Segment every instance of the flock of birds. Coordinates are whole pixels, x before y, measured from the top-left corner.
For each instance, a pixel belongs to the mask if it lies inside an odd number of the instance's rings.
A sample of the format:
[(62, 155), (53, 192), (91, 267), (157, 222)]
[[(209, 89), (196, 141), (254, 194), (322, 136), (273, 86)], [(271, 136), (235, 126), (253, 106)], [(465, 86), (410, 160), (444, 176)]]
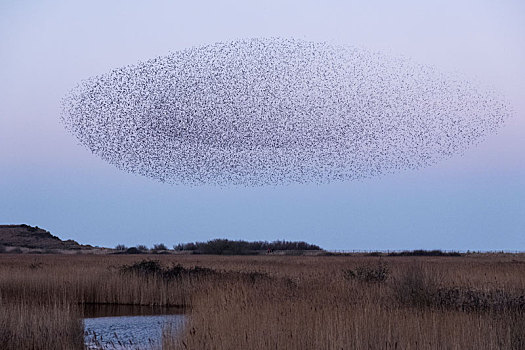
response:
[(405, 169), (415, 169), (429, 165), (444, 157), (459, 153), (499, 127), (510, 113), (507, 104), (495, 94), (481, 90), (471, 83), (404, 59), (391, 57), (361, 49), (300, 40), (271, 38), (239, 40), (188, 49), (118, 69), (82, 82), (63, 99), (62, 122), (92, 152), (120, 169), (175, 184), (262, 185), (294, 183), (320, 183), (358, 179)]

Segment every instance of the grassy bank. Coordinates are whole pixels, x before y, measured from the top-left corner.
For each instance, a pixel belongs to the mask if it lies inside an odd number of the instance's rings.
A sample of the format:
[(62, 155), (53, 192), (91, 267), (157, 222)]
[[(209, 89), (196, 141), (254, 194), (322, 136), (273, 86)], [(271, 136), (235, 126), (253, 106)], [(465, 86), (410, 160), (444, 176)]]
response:
[(67, 349), (82, 348), (81, 303), (99, 303), (186, 306), (190, 317), (186, 328), (178, 338), (165, 336), (165, 348), (172, 349), (348, 349), (525, 349), (525, 256), (513, 254), (473, 254), (459, 257), (449, 256), (424, 257), (402, 256), (383, 257), (351, 256), (242, 256), (171, 255), (129, 256), (0, 255), (0, 342), (2, 348)]

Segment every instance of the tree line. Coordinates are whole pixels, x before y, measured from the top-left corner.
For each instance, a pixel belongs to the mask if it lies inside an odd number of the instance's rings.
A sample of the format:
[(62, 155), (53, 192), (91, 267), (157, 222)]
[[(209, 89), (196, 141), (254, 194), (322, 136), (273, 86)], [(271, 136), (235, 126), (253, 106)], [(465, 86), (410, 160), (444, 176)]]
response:
[(181, 251), (193, 251), (194, 253), (211, 254), (248, 254), (255, 251), (269, 251), (302, 250), (322, 250), (319, 246), (301, 241), (292, 241), (278, 240), (270, 242), (266, 241), (254, 241), (250, 242), (242, 240), (215, 239), (205, 242), (182, 243), (174, 246), (174, 250)]

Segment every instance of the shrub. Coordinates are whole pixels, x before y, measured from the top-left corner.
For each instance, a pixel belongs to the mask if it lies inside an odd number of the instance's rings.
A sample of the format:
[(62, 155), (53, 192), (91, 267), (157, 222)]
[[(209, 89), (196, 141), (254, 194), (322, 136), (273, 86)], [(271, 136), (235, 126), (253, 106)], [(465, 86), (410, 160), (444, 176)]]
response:
[(152, 277), (159, 277), (168, 280), (176, 278), (194, 276), (212, 275), (216, 273), (214, 270), (197, 266), (193, 268), (186, 268), (179, 264), (173, 266), (168, 268), (163, 268), (158, 260), (144, 260), (134, 264), (121, 266), (120, 271), (125, 274), (129, 273)]
[(135, 248), (140, 251), (145, 252), (147, 252), (149, 249), (148, 250), (147, 246), (143, 245), (137, 245)]
[(155, 251), (155, 252), (168, 250), (167, 246), (165, 244), (161, 243), (154, 245), (152, 250)]
[(387, 255), (390, 256), (434, 256), (432, 257), (438, 256), (442, 256), (457, 257), (462, 256), (462, 254), (458, 252), (444, 252), (440, 250), (411, 250), (413, 251), (392, 252)]
[(182, 244), (178, 243), (180, 244), (173, 245), (173, 250), (178, 251), (184, 251), (184, 250), (188, 251), (192, 251), (196, 249), (196, 248), (195, 244), (191, 243)]
[(400, 277), (396, 279), (393, 285), (394, 290), (394, 294), (400, 303), (408, 306), (421, 307), (431, 306), (435, 304), (436, 296), (438, 292), (438, 282), (436, 276), (430, 274), (423, 269), (421, 265), (417, 264), (410, 266)]
[(373, 282), (371, 283), (380, 282), (384, 282), (388, 277), (389, 271), (387, 265), (381, 262), (376, 265), (378, 266), (363, 265), (359, 266), (353, 270), (349, 269), (343, 271), (345, 278), (351, 280), (356, 280), (364, 282)]
[(30, 270), (31, 269), (41, 269), (43, 267), (43, 263), (41, 262), (34, 262), (29, 265)]
[(141, 254), (144, 252), (134, 247), (131, 247), (129, 248), (124, 252), (127, 254)]
[(439, 288), (435, 294), (433, 305), (439, 308), (445, 308), (471, 312), (488, 311), (493, 312), (514, 311), (525, 312), (525, 297), (520, 293), (516, 295), (503, 290), (484, 290), (456, 287)]
[(115, 246), (115, 249), (118, 250), (123, 251), (127, 249), (127, 247), (126, 246), (122, 244), (119, 244)]
[(160, 274), (163, 270), (158, 260), (142, 260), (142, 261), (135, 263), (131, 265), (123, 265), (121, 268), (121, 272), (126, 273), (130, 273), (146, 275), (155, 275)]
[(236, 255), (257, 254), (258, 251), (273, 251), (277, 250), (282, 251), (294, 251), (317, 250), (322, 250), (319, 246), (310, 244), (303, 242), (277, 241), (270, 242), (266, 241), (255, 241), (251, 242), (240, 240), (216, 239), (205, 242), (199, 242), (178, 244), (173, 247), (175, 250), (182, 251), (192, 251), (196, 253), (208, 254), (231, 255)]

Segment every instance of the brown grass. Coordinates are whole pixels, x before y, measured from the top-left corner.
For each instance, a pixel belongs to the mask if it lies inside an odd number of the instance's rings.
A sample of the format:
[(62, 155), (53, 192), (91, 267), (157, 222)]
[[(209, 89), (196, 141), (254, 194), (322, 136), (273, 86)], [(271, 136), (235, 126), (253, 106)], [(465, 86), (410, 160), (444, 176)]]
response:
[(45, 350), (50, 349), (65, 350), (84, 349), (83, 326), (76, 306), (55, 304), (43, 304), (27, 302), (20, 302), (12, 303), (2, 302), (0, 306), (0, 348), (7, 350), (34, 349), (40, 349)]
[[(329, 257), (257, 256), (175, 256), (165, 255), (145, 257), (160, 261), (158, 267), (128, 268), (146, 256), (124, 256), (0, 255), (0, 344), (7, 349), (81, 348), (82, 329), (78, 319), (82, 316), (77, 307), (81, 303), (101, 303), (187, 306), (189, 315), (188, 324), (182, 333), (171, 337), (168, 331), (164, 338), (164, 348), (171, 349), (479, 349), (525, 349), (525, 256), (506, 254), (477, 254), (460, 257), (397, 257), (333, 256)], [(48, 346), (52, 341), (63, 345)]]

